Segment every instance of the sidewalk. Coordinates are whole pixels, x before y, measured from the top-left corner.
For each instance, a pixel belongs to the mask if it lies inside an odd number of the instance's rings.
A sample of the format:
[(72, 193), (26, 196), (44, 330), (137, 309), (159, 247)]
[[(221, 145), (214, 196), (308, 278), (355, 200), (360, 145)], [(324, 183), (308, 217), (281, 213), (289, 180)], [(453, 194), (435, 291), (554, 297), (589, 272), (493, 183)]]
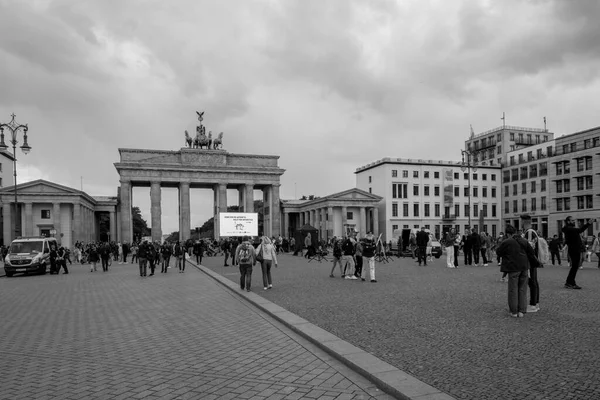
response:
[(89, 272), (89, 266), (71, 265), (69, 275), (21, 276), (0, 279), (0, 303), (5, 305), (0, 326), (3, 346), (0, 350), (0, 368), (4, 372), (0, 399), (56, 398), (67, 399), (392, 399), (372, 383), (265, 313), (188, 264), (187, 272), (180, 274), (172, 267), (166, 275), (158, 272), (152, 277), (140, 278), (135, 265), (113, 264), (109, 272)]

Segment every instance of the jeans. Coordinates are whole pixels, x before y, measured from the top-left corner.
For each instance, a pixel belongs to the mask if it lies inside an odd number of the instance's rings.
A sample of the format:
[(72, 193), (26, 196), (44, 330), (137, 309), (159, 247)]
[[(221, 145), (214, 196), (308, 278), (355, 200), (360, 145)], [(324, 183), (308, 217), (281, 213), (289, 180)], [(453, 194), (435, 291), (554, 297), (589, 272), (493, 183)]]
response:
[(240, 275), (241, 273), (240, 280), (240, 285), (241, 289), (251, 290), (251, 282), (252, 270), (253, 268), (251, 264), (241, 264), (239, 265)]
[(170, 256), (168, 255), (164, 255), (163, 258), (162, 263), (161, 272), (166, 273), (169, 265), (170, 260)]
[(530, 305), (534, 306), (539, 304), (539, 283), (537, 277), (537, 268), (530, 268), (530, 274), (528, 282), (529, 289), (530, 295)]
[(228, 250), (225, 250), (224, 253), (224, 266), (227, 266), (228, 265), (227, 262), (229, 259), (229, 257), (230, 255)]
[(454, 266), (457, 267), (458, 267), (458, 262), (459, 246), (455, 246), (457, 245), (453, 246), (454, 256)]
[(557, 260), (558, 264), (558, 265), (562, 265), (561, 264), (560, 252), (558, 251), (554, 251), (550, 253), (552, 254), (551, 255), (552, 265), (555, 265), (555, 259)]
[(516, 314), (519, 312), (526, 313), (527, 307), (527, 271), (509, 272), (508, 291), (508, 303), (511, 314)]
[(143, 257), (139, 257), (138, 260), (139, 260), (139, 264), (140, 276), (146, 276), (147, 272), (147, 259)]
[(464, 255), (465, 265), (472, 265), (473, 259), (472, 255), (472, 251), (470, 247), (464, 247), (463, 249)]
[(344, 265), (343, 269), (344, 271), (344, 275), (349, 276), (353, 276), (355, 273), (355, 264), (354, 259), (352, 255), (345, 255), (343, 256), (342, 257), (342, 261)]
[(423, 265), (427, 265), (427, 259), (426, 250), (426, 246), (419, 246), (418, 249), (418, 262), (420, 265), (422, 261), (425, 264)]
[(272, 260), (264, 259), (262, 263), (261, 264), (262, 275), (263, 281), (263, 285), (265, 288), (272, 284), (271, 270), (272, 264)]
[(336, 264), (339, 264), (341, 277), (342, 275), (343, 277), (343, 269), (341, 259), (340, 257), (335, 257), (334, 255), (333, 260), (333, 265), (331, 270), (330, 275), (334, 275), (333, 274), (335, 270)]
[(472, 250), (473, 256), (473, 261), (475, 265), (478, 265), (479, 263), (480, 257), (480, 249), (479, 247), (475, 248), (475, 246)]
[[(356, 263), (355, 274), (358, 278), (361, 275), (363, 267), (363, 257), (359, 255), (356, 255)], [(599, 263), (600, 265), (600, 260)]]
[(488, 264), (487, 253), (487, 248), (481, 248), (480, 250), (483, 263), (484, 264)]
[(569, 252), (570, 260), (571, 264), (569, 273), (566, 280), (566, 284), (572, 285), (576, 285), (576, 280), (575, 282), (576, 277), (580, 264), (581, 258), (581, 254), (578, 250), (574, 252)]
[[(370, 278), (371, 280), (375, 280), (375, 263), (374, 256), (372, 257), (367, 257), (363, 256), (363, 260), (366, 259), (368, 263), (370, 274)], [(366, 268), (363, 267), (363, 268), (361, 272), (361, 278), (364, 279), (366, 278)]]
[(447, 266), (448, 268), (452, 268), (454, 266), (453, 263), (455, 256), (454, 250), (455, 250), (454, 246), (447, 246), (449, 247), (445, 247), (446, 253), (446, 260)]

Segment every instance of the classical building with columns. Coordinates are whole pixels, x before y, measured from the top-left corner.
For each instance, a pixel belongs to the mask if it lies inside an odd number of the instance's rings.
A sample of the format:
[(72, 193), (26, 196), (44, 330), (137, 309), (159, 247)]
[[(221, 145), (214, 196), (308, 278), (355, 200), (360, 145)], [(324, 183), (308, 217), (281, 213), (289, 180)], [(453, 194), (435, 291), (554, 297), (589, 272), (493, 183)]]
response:
[(96, 241), (99, 236), (98, 216), (102, 213), (108, 213), (110, 222), (110, 238), (116, 238), (116, 217), (117, 197), (92, 197), (84, 192), (41, 179), (17, 185), (17, 211), (16, 216), (14, 208), (15, 201), (14, 192), (14, 186), (4, 188), (0, 188), (0, 201), (2, 205), (2, 231), (1, 244), (8, 245), (15, 237), (26, 236), (55, 236), (64, 247), (72, 247), (76, 241)]
[(378, 235), (379, 229), (378, 205), (383, 197), (354, 188), (345, 191), (310, 200), (282, 200), (283, 221), (282, 234), (289, 237), (294, 236), (294, 232), (307, 224), (312, 226), (319, 231), (319, 239), (328, 240), (334, 236), (341, 237), (355, 230), (358, 231), (360, 236), (364, 237), (369, 230)]
[(118, 219), (119, 240), (131, 242), (133, 237), (131, 210), (132, 202), (132, 187), (137, 186), (150, 186), (152, 240), (162, 240), (161, 214), (161, 187), (178, 187), (179, 195), (179, 224), (180, 240), (187, 240), (190, 236), (190, 189), (197, 188), (212, 189), (214, 193), (214, 204), (215, 238), (219, 239), (219, 214), (227, 211), (227, 189), (238, 189), (240, 212), (254, 212), (254, 190), (261, 190), (263, 194), (264, 208), (264, 235), (279, 236), (281, 227), (279, 187), (280, 177), (285, 170), (278, 167), (279, 156), (263, 155), (233, 154), (223, 150), (210, 150), (183, 148), (176, 151), (133, 149), (119, 149), (120, 161), (114, 164), (120, 176)]

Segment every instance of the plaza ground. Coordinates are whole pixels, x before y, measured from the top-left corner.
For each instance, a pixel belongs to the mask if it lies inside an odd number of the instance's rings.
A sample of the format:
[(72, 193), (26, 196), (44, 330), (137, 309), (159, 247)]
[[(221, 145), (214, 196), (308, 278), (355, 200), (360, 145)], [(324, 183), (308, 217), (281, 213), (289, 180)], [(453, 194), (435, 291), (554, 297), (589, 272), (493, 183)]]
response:
[[(600, 363), (600, 274), (595, 258), (578, 272), (577, 281), (584, 290), (570, 290), (562, 288), (569, 268), (549, 265), (538, 271), (541, 290), (540, 312), (526, 315), (521, 320), (508, 316), (506, 285), (500, 281), (501, 274), (495, 262), (486, 267), (464, 267), (461, 262), (459, 269), (446, 269), (444, 257), (420, 268), (410, 257), (377, 264), (377, 283), (340, 279), (339, 268), (334, 273), (336, 278), (330, 278), (331, 262), (307, 262), (305, 258), (284, 254), (279, 257), (279, 268), (273, 268), (274, 289), (263, 292), (259, 266), (254, 269), (253, 286), (255, 292), (267, 299), (446, 393), (461, 399), (600, 399), (600, 374), (596, 366)], [(203, 259), (203, 265), (238, 283), (239, 271), (234, 267), (223, 267), (223, 257)]]
[(391, 398), (366, 379), (327, 354), (201, 271), (188, 265), (186, 272), (181, 275), (171, 268), (168, 273), (141, 278), (135, 265), (114, 263), (109, 272), (89, 272), (89, 265), (71, 265), (69, 275), (17, 276), (0, 278), (0, 335), (2, 342), (0, 353), (1, 384), (0, 399), (12, 400), (25, 399), (117, 399), (385, 399)]

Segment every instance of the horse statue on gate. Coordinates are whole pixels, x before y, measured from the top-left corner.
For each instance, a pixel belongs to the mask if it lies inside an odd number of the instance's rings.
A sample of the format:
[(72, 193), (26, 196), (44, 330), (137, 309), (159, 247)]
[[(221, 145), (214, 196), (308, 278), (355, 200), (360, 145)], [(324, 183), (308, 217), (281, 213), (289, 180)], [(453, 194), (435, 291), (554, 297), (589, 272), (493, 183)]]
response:
[(197, 134), (194, 140), (194, 148), (198, 148), (203, 149), (204, 146), (206, 146), (206, 149), (210, 149), (210, 147), (212, 143), (212, 134), (213, 133), (209, 132), (208, 138), (202, 129), (197, 129)]
[(187, 147), (192, 148), (193, 143), (192, 139), (189, 135), (189, 134), (187, 130), (185, 130), (185, 145), (186, 143)]
[(223, 149), (223, 145), (222, 140), (223, 136), (223, 132), (220, 132), (218, 136), (213, 141), (213, 149), (218, 149), (219, 147), (222, 149)]

